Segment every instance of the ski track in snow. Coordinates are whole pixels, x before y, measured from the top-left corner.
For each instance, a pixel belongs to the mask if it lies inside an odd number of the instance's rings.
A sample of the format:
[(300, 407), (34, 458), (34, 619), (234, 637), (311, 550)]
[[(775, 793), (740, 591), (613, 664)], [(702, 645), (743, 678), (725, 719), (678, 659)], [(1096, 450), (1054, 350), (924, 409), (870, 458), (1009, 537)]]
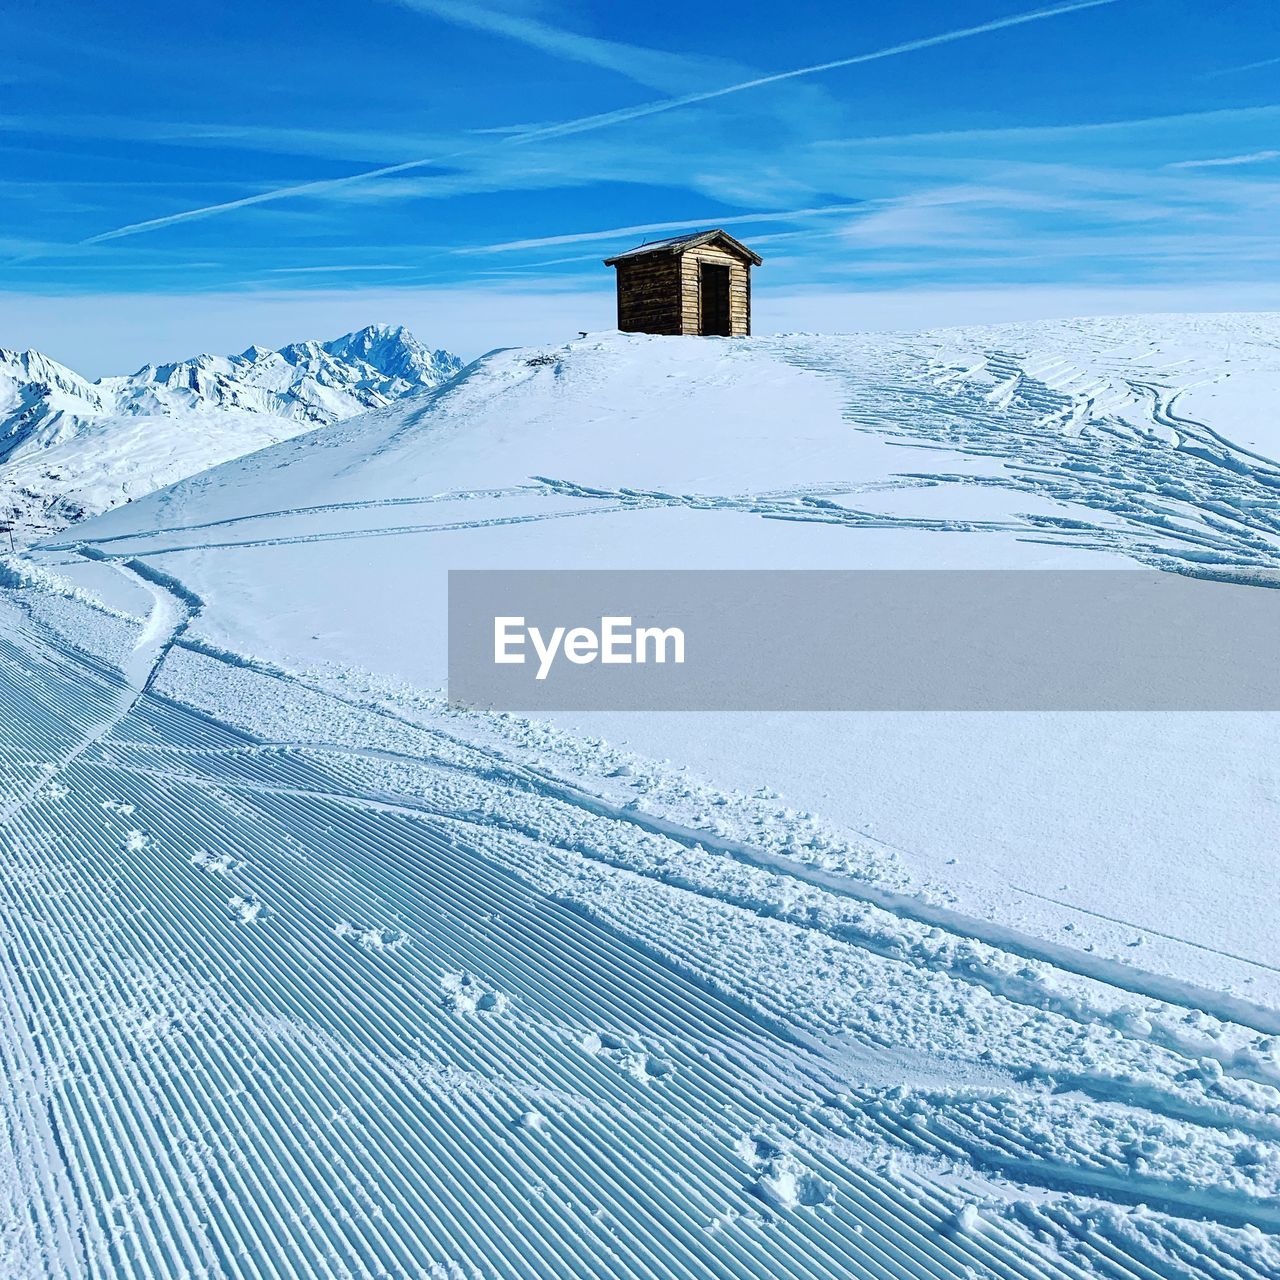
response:
[[(2, 685), (5, 757), (49, 761), (32, 796), (8, 809), (4, 913), (5, 1194), (20, 1210), (6, 1245), (15, 1275), (609, 1275), (1134, 1277), (1274, 1275), (1280, 1157), (1280, 1069), (1270, 1040), (1183, 1007), (1132, 1005), (1129, 991), (1073, 990), (1070, 975), (857, 903), (783, 865), (741, 866), (548, 788), (514, 786), (510, 764), (451, 736), (368, 713), (404, 750), (354, 754), (270, 743), (174, 696), (188, 666), (220, 668), (232, 716), (261, 701), (264, 676), (150, 631), (159, 673), (138, 687), (33, 627), (4, 638), (2, 655), (29, 675)], [(911, 1042), (920, 1052), (903, 1088), (867, 1082), (866, 1058), (889, 1059)], [(287, 688), (275, 700), (300, 729), (326, 722), (310, 690), (291, 707)], [(948, 1088), (910, 1077), (932, 1058), (941, 1076), (973, 1069), (990, 1077)]]
[[(1272, 1011), (967, 920), (874, 877), (860, 881), (595, 796), (514, 758), (458, 717), (398, 714), (209, 648), (186, 634), (202, 603), (150, 559), (212, 529), (201, 549), (472, 527), (467, 520), (287, 533), (289, 520), (480, 498), (512, 502), (511, 522), (674, 505), (845, 525), (994, 530), (1106, 548), (1173, 571), (1222, 576), (1280, 567), (1280, 467), (1178, 412), (1178, 385), (1076, 378), (1067, 357), (1032, 361), (1003, 347), (957, 350), (941, 335), (923, 365), (917, 348), (874, 366), (849, 358), (856, 339), (774, 340), (776, 354), (842, 385), (849, 423), (956, 454), (1000, 458), (1000, 475), (904, 474), (901, 488), (946, 482), (1001, 485), (1096, 511), (1097, 523), (931, 521), (855, 508), (856, 483), (735, 496), (589, 488), (561, 476), (507, 488), (280, 510), (60, 547), (107, 563), (150, 594), (154, 608), (113, 661), (72, 643), (33, 612), (0, 620), (0, 1275), (18, 1277), (752, 1277), (1273, 1280), (1280, 1274), (1280, 1045)], [(256, 521), (281, 531), (232, 536)]]

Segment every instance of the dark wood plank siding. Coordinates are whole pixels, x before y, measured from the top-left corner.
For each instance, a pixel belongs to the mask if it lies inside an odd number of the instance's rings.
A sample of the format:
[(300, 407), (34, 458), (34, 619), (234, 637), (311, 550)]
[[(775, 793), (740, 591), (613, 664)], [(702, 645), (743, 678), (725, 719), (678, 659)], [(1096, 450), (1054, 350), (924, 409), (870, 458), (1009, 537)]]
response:
[(618, 314), (618, 328), (623, 331), (674, 335), (682, 332), (680, 259), (675, 255), (654, 255), (617, 262)]

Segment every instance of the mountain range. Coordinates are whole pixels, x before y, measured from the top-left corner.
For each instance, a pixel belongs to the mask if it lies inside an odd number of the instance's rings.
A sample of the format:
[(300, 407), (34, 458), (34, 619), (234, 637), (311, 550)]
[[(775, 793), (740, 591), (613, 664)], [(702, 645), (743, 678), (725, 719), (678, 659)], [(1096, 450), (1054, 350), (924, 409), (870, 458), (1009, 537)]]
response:
[(90, 381), (38, 351), (0, 351), (0, 522), (25, 543), (237, 456), (440, 385), (462, 369), (462, 360), (446, 350), (425, 347), (404, 327), (375, 324), (327, 342), (305, 341), (272, 350), (254, 345), (234, 356), (201, 355), (175, 363), (149, 364), (131, 374)]

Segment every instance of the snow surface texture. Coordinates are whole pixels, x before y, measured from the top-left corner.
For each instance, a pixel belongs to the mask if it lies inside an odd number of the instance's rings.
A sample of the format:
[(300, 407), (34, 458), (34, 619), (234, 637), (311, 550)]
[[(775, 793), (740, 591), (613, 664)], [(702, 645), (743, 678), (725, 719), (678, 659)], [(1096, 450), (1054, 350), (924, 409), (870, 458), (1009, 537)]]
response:
[[(1264, 717), (935, 717), (688, 717), (598, 717), (551, 725), (450, 711), (441, 695), (446, 566), (1158, 566), (1225, 576), (1277, 564), (1275, 468), (1247, 407), (1276, 369), (1277, 318), (1169, 318), (901, 336), (724, 341), (609, 337), (491, 357), (445, 388), (244, 458), (103, 517), (7, 567), (0, 599), (0, 872), (0, 1274), (7, 1276), (839, 1276), (1274, 1280), (1280, 1273), (1280, 992), (1275, 985), (1275, 726)], [(1247, 361), (1252, 383), (1237, 395), (1226, 360)], [(912, 795), (890, 784), (911, 756)]]
[(300, 342), (275, 351), (254, 347), (230, 357), (201, 356), (174, 364), (146, 366), (132, 375), (90, 382), (38, 352), (0, 352), (0, 514), (22, 544), (224, 461), (442, 383), (459, 371), (462, 362), (447, 352), (427, 350), (404, 328), (372, 326), (327, 343)]

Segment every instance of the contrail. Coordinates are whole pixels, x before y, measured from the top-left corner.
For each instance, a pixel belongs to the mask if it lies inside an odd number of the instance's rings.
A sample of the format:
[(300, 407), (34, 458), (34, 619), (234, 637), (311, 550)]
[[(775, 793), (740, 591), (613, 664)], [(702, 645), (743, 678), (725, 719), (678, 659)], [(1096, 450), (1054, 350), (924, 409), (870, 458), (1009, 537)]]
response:
[(998, 19), (982, 24), (898, 44), (875, 51), (763, 76), (712, 90), (699, 92), (547, 126), (518, 137), (512, 141), (525, 141), (586, 131), (720, 98), (737, 93), (794, 79), (901, 55), (1033, 22), (1114, 3), (1117, 0), (1076, 0), (1072, 2)]
[(1280, 64), (1280, 57), (1270, 57), (1257, 61), (1235, 65), (1204, 73), (1200, 78), (1213, 78), (1243, 72), (1260, 69)]
[(665, 99), (530, 129), (484, 146), (474, 146), (428, 158), (413, 160), (354, 173), (343, 177), (313, 181), (129, 224), (85, 239), (80, 244), (91, 245), (138, 234), (179, 223), (283, 199), (320, 193), (347, 185), (429, 167), (497, 147), (512, 146), (591, 131), (803, 77), (889, 58), (1055, 17), (1110, 4), (1117, 0), (1077, 0), (1067, 3), (1017, 14), (972, 26), (896, 44), (883, 49), (762, 76), (715, 89)]

